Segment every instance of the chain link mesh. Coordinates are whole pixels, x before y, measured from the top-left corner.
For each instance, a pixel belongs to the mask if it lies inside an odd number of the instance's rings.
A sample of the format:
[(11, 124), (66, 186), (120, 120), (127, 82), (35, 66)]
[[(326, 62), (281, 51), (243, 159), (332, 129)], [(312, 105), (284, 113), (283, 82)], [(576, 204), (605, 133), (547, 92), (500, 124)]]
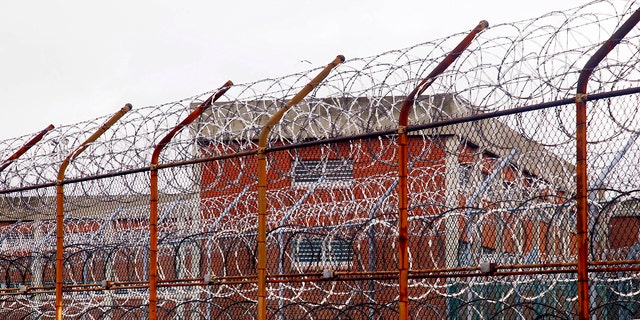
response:
[[(580, 69), (591, 55), (640, 4), (636, 1), (602, 1), (524, 21), (493, 26), (479, 35), (470, 46), (416, 101), (409, 119), (409, 315), (416, 319), (527, 319), (548, 317), (571, 320), (577, 315), (575, 168), (575, 110), (572, 104), (488, 118), (487, 113), (573, 97)], [(385, 319), (398, 317), (398, 157), (396, 128), (400, 105), (408, 93), (446, 54), (464, 34), (455, 35), (370, 57), (351, 59), (338, 67), (303, 102), (293, 107), (272, 130), (267, 151), (267, 305), (269, 319)], [(317, 70), (233, 86), (221, 100), (173, 138), (160, 155), (159, 185), (158, 312), (161, 319), (252, 319), (257, 313), (257, 159), (254, 153), (258, 136), (267, 119), (316, 75)], [(69, 164), (64, 185), (64, 317), (74, 319), (140, 319), (149, 316), (149, 166), (154, 145), (213, 91), (177, 102), (132, 110)], [(629, 319), (640, 316), (640, 289), (639, 148), (638, 93), (588, 102), (590, 311), (599, 319)], [(0, 174), (0, 315), (13, 319), (54, 319), (56, 176), (64, 158), (103, 123), (106, 117), (54, 129)], [(590, 79), (589, 91), (603, 93), (638, 86), (638, 30), (633, 30), (599, 66)], [(6, 159), (32, 136), (0, 141), (0, 158)]]

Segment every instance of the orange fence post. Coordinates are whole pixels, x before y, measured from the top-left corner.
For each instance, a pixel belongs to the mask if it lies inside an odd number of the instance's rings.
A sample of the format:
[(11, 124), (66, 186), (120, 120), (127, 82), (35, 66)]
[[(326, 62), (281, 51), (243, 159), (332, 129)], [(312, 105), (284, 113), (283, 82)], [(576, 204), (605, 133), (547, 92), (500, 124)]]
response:
[(149, 270), (149, 319), (153, 320), (157, 319), (157, 306), (158, 258), (158, 201), (159, 197), (158, 190), (158, 166), (159, 156), (162, 150), (180, 130), (191, 123), (224, 94), (228, 91), (233, 84), (231, 81), (228, 81), (212, 95), (195, 109), (182, 121), (167, 134), (156, 146), (152, 155), (150, 169), (150, 231)]
[(398, 134), (398, 246), (399, 250), (398, 254), (399, 274), (399, 319), (405, 320), (408, 319), (408, 272), (409, 265), (408, 258), (408, 180), (408, 137), (407, 133), (408, 119), (409, 112), (415, 101), (433, 82), (437, 76), (452, 64), (471, 43), (477, 34), (488, 27), (488, 21), (482, 20), (436, 67), (428, 76), (424, 78), (404, 100), (399, 114), (397, 134)]
[(25, 144), (11, 156), (5, 160), (0, 164), (0, 173), (7, 167), (15, 160), (25, 153), (33, 146), (37, 143), (50, 131), (55, 127), (51, 124), (35, 136)]
[(56, 320), (62, 320), (63, 298), (62, 293), (63, 277), (64, 241), (64, 184), (65, 172), (70, 162), (87, 149), (90, 143), (94, 142), (98, 138), (125, 114), (132, 109), (132, 105), (128, 103), (110, 118), (93, 134), (79, 146), (75, 149), (65, 158), (60, 167), (58, 172), (56, 184), (57, 190), (56, 235), (56, 263), (55, 272), (56, 284), (55, 289), (56, 299), (55, 303), (56, 315)]
[(258, 150), (258, 209), (259, 213), (258, 218), (258, 232), (257, 236), (258, 256), (257, 274), (258, 294), (258, 309), (257, 320), (266, 320), (266, 298), (267, 294), (266, 285), (266, 187), (267, 183), (266, 170), (266, 146), (268, 137), (273, 126), (278, 123), (286, 111), (299, 102), (328, 75), (331, 70), (339, 64), (345, 61), (345, 56), (339, 55), (330, 63), (290, 100), (271, 117), (262, 129), (259, 139)]
[(637, 9), (612, 35), (594, 54), (587, 62), (581, 71), (577, 85), (577, 91), (575, 99), (576, 105), (576, 174), (577, 192), (576, 196), (577, 206), (577, 222), (576, 226), (578, 257), (577, 265), (578, 289), (578, 315), (581, 320), (589, 320), (590, 309), (588, 263), (589, 258), (588, 235), (588, 186), (587, 163), (587, 115), (586, 106), (588, 81), (593, 71), (597, 66), (607, 55), (628, 33), (640, 20), (640, 9)]

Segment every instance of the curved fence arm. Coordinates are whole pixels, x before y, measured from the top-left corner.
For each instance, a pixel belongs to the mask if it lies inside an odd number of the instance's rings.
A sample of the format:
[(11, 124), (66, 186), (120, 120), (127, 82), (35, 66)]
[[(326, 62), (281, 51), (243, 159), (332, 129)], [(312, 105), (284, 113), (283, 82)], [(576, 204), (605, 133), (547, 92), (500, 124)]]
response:
[(4, 171), (12, 162), (21, 156), (37, 143), (50, 131), (55, 127), (51, 124), (35, 136), (25, 144), (11, 156), (5, 160), (0, 164), (0, 172)]
[(299, 102), (328, 75), (333, 68), (345, 61), (345, 56), (339, 55), (330, 63), (290, 100), (271, 117), (262, 129), (259, 139), (258, 148), (258, 229), (257, 239), (258, 263), (257, 270), (258, 292), (258, 302), (257, 319), (262, 320), (266, 319), (266, 298), (267, 294), (266, 285), (266, 181), (266, 148), (267, 142), (270, 132), (274, 125), (280, 121), (286, 111)]
[(105, 132), (133, 107), (128, 103), (110, 118), (93, 134), (65, 158), (59, 169), (57, 177), (57, 197), (56, 220), (56, 285), (55, 289), (56, 297), (55, 305), (56, 313), (56, 320), (63, 319), (62, 311), (63, 311), (62, 289), (63, 281), (63, 275), (62, 271), (63, 267), (64, 250), (64, 181), (66, 169), (71, 161), (88, 148), (88, 146)]
[(266, 148), (267, 139), (273, 126), (279, 122), (286, 111), (290, 109), (294, 105), (298, 104), (303, 98), (307, 96), (310, 91), (317, 87), (319, 83), (327, 77), (331, 70), (339, 64), (345, 62), (345, 58), (343, 55), (339, 55), (330, 63), (291, 99), (270, 118), (262, 129), (259, 139), (259, 148)]
[(577, 222), (576, 226), (578, 254), (578, 313), (579, 319), (589, 319), (589, 307), (590, 303), (589, 294), (588, 263), (588, 201), (587, 149), (587, 113), (586, 108), (588, 80), (596, 67), (631, 30), (640, 20), (640, 8), (630, 16), (594, 54), (587, 62), (580, 73), (577, 85), (577, 91), (575, 100), (576, 104), (576, 177), (577, 191), (576, 195), (577, 207)]
[(151, 163), (157, 165), (159, 156), (162, 150), (178, 132), (191, 123), (198, 117), (201, 115), (209, 108), (223, 95), (230, 89), (233, 84), (233, 82), (229, 80), (213, 94), (209, 98), (204, 101), (196, 108), (183, 120), (166, 135), (156, 146), (152, 155)]
[(150, 169), (150, 225), (149, 230), (150, 234), (149, 253), (149, 319), (153, 320), (157, 319), (157, 306), (158, 256), (158, 201), (159, 197), (158, 186), (158, 167), (159, 156), (163, 149), (180, 130), (191, 123), (230, 89), (233, 84), (232, 81), (228, 81), (206, 100), (203, 102), (165, 136), (160, 141), (156, 146), (152, 155)]
[(436, 77), (446, 70), (462, 53), (471, 43), (472, 41), (480, 32), (489, 27), (489, 23), (485, 20), (481, 20), (478, 24), (436, 67), (424, 78), (421, 81), (405, 99), (402, 105), (398, 121), (400, 126), (408, 126), (408, 115), (411, 108), (412, 107), (416, 97), (418, 97), (432, 84)]
[(404, 320), (408, 319), (408, 269), (409, 265), (408, 258), (408, 168), (408, 138), (406, 130), (408, 123), (408, 116), (411, 108), (415, 102), (415, 98), (419, 96), (432, 84), (436, 77), (446, 70), (462, 53), (471, 43), (477, 34), (488, 27), (488, 21), (482, 20), (478, 24), (434, 69), (428, 76), (424, 78), (404, 100), (401, 109), (398, 121), (398, 193), (398, 238), (399, 290), (399, 319)]

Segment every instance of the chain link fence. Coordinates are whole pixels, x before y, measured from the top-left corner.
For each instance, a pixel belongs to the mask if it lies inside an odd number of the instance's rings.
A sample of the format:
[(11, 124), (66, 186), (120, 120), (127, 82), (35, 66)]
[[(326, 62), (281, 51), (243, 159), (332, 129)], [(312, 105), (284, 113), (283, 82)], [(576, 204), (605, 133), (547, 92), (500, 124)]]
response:
[[(580, 294), (580, 240), (576, 156), (576, 85), (583, 65), (640, 5), (639, 1), (597, 1), (530, 20), (497, 25), (480, 32), (465, 50), (412, 102), (406, 128), (397, 123), (403, 104), (417, 84), (443, 60), (465, 33), (366, 58), (349, 59), (336, 67), (301, 102), (291, 106), (273, 126), (264, 149), (258, 141), (268, 120), (310, 82), (320, 69), (278, 78), (228, 86), (180, 101), (128, 111), (109, 127), (108, 116), (68, 126), (47, 128), (35, 142), (30, 135), (0, 142), (2, 165), (0, 184), (0, 315), (10, 319), (251, 319), (391, 319), (518, 319), (582, 317), (581, 305), (586, 305), (591, 316), (600, 319), (630, 319), (640, 317), (640, 181), (638, 31), (635, 27), (593, 71), (589, 81), (587, 150), (588, 192), (587, 250), (588, 296)], [(171, 131), (212, 95), (222, 95), (181, 130)], [(260, 155), (266, 164), (264, 208), (260, 203)], [(154, 149), (173, 131), (174, 135), (153, 160)], [(405, 225), (399, 212), (404, 210), (409, 214)], [(259, 222), (262, 211), (266, 219), (263, 231)], [(158, 205), (155, 221), (150, 206)], [(11, 156), (25, 144), (21, 156)], [(90, 140), (96, 130), (104, 134)]]

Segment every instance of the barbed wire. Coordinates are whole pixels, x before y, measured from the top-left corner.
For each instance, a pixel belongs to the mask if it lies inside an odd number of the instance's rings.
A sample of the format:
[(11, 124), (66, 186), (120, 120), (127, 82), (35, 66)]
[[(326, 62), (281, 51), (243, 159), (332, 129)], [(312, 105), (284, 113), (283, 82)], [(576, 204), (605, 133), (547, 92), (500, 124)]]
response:
[[(580, 68), (611, 34), (640, 4), (636, 1), (597, 0), (583, 6), (524, 21), (496, 25), (481, 33), (453, 65), (418, 99), (409, 117), (412, 126), (453, 119), (454, 124), (411, 132), (409, 161), (410, 219), (410, 303), (413, 318), (439, 318), (467, 315), (526, 319), (551, 313), (570, 320), (576, 316), (575, 265), (575, 118), (572, 104), (472, 122), (455, 119), (574, 97)], [(395, 129), (401, 103), (417, 83), (443, 59), (464, 34), (460, 34), (364, 58), (353, 58), (336, 68), (302, 103), (293, 107), (273, 129), (268, 152), (268, 306), (271, 318), (397, 318), (397, 142), (394, 134), (375, 134)], [(258, 136), (268, 118), (315, 76), (319, 68), (301, 73), (232, 86), (225, 96), (171, 140), (161, 155), (159, 164), (176, 164), (160, 169), (159, 312), (167, 318), (253, 318), (256, 312), (257, 177), (255, 156), (232, 155), (256, 149)], [(65, 187), (64, 315), (73, 318), (144, 318), (149, 300), (149, 167), (154, 146), (214, 90), (168, 104), (133, 109), (69, 165)], [(64, 158), (107, 120), (103, 117), (56, 128), (1, 173), (0, 236), (0, 314), (19, 318), (54, 317), (55, 241), (56, 176)], [(606, 317), (639, 315), (636, 262), (640, 257), (635, 209), (638, 205), (639, 147), (638, 94), (595, 101), (589, 105), (589, 160), (592, 219), (590, 223), (591, 259), (595, 262), (616, 261), (626, 270), (591, 272), (595, 312)], [(600, 65), (590, 80), (590, 91), (601, 93), (640, 85), (638, 30), (633, 30)], [(0, 141), (0, 158), (6, 159), (32, 136)], [(487, 274), (476, 273), (479, 265), (487, 263), (502, 267)], [(344, 179), (323, 181), (329, 174), (346, 175)]]

